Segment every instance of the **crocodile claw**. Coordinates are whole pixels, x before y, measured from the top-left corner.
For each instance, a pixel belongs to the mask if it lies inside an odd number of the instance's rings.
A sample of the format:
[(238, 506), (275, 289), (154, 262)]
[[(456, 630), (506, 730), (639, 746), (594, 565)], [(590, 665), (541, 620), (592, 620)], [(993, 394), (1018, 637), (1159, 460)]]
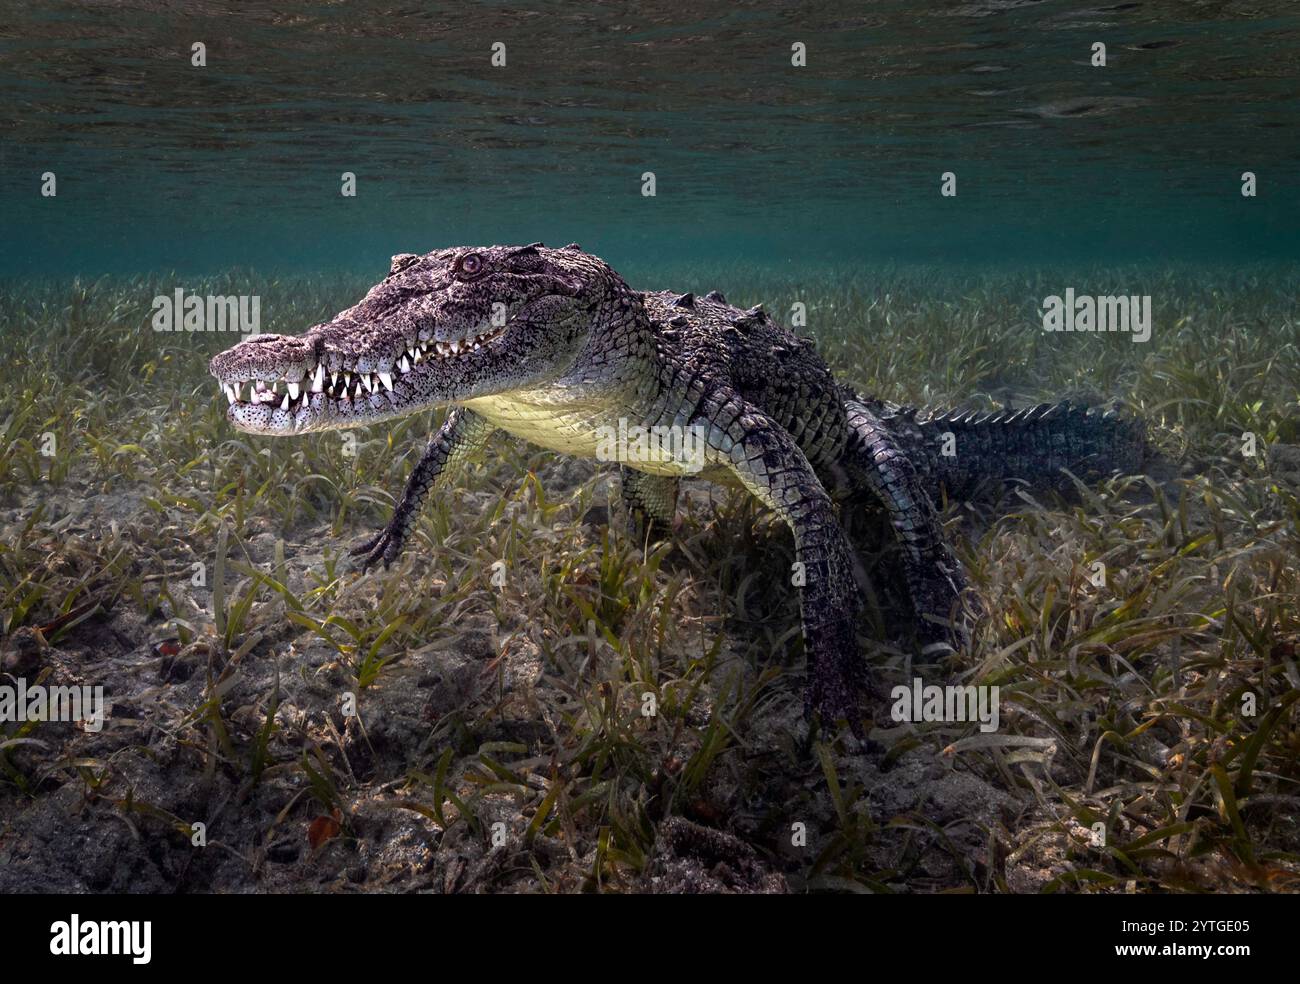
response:
[(366, 573), (377, 564), (382, 562), (384, 568), (388, 569), (392, 561), (401, 553), (404, 537), (395, 523), (390, 523), (380, 533), (350, 549), (348, 555), (363, 558), (359, 565), (361, 573)]
[(805, 692), (804, 715), (810, 719), (816, 712), (824, 726), (832, 726), (840, 719), (846, 720), (853, 734), (860, 741), (865, 741), (865, 727), (863, 721), (864, 698), (868, 695), (866, 667), (857, 649), (852, 623), (845, 618), (820, 626), (806, 626), (806, 644), (809, 679)]
[(919, 622), (920, 655), (923, 662), (935, 662), (955, 653), (969, 649), (971, 628), (962, 607), (967, 583), (959, 567), (945, 565), (933, 570), (923, 579), (916, 579), (913, 586), (913, 602)]

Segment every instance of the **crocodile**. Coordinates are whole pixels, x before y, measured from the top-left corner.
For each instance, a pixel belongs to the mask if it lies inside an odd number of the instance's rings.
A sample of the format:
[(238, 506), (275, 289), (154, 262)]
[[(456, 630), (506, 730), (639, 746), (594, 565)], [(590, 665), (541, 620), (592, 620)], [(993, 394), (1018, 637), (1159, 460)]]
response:
[[(228, 398), (227, 420), (241, 431), (277, 437), (365, 425), (436, 407), (447, 407), (445, 418), (414, 467), (388, 524), (352, 550), (363, 572), (397, 558), (429, 493), (500, 430), (561, 454), (618, 460), (623, 498), (634, 528), (655, 539), (669, 533), (683, 477), (743, 488), (776, 513), (792, 532), (807, 673), (804, 714), (827, 723), (845, 721), (858, 734), (870, 680), (855, 638), (865, 572), (838, 519), (846, 498), (888, 518), (917, 625), (918, 655), (933, 659), (967, 644), (972, 606), (963, 605), (965, 578), (942, 526), (936, 502), (975, 495), (989, 483), (1017, 481), (1036, 487), (1058, 487), (1069, 473), (1084, 480), (1140, 468), (1146, 445), (1142, 423), (1115, 410), (1059, 403), (990, 412), (921, 410), (863, 396), (836, 380), (809, 338), (797, 336), (758, 307), (738, 308), (716, 290), (703, 294), (634, 290), (606, 262), (573, 244), (560, 248), (533, 245), (460, 247), (392, 257), (390, 271), (357, 304), (300, 335), (258, 334), (213, 357), (209, 366)], [(611, 444), (605, 438), (629, 431), (680, 436), (679, 445)]]

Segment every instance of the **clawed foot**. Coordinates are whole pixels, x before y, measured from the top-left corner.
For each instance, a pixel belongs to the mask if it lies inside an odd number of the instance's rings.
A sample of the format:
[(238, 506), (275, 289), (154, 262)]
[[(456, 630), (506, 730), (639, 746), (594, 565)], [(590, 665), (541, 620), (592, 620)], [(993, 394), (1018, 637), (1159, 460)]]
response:
[(864, 690), (851, 674), (842, 674), (834, 670), (821, 668), (812, 670), (812, 676), (805, 694), (805, 717), (810, 718), (816, 713), (824, 727), (831, 727), (840, 719), (846, 720), (855, 736), (862, 740), (864, 732), (862, 721)]
[(672, 523), (659, 519), (653, 518), (637, 510), (629, 510), (625, 526), (626, 532), (630, 539), (638, 543), (652, 545), (671, 538), (674, 531)]
[(847, 619), (818, 627), (808, 626), (805, 631), (809, 678), (805, 693), (805, 717), (811, 718), (815, 711), (825, 727), (832, 727), (837, 720), (845, 719), (858, 741), (867, 741), (863, 717), (868, 690), (867, 669), (857, 650), (852, 625)]
[(364, 558), (359, 563), (360, 570), (363, 574), (368, 572), (372, 567), (381, 562), (386, 570), (400, 553), (405, 539), (405, 535), (396, 517), (378, 534), (370, 539), (350, 549), (349, 556)]
[(968, 650), (970, 643), (970, 626), (959, 613), (952, 616), (919, 614), (920, 624), (917, 634), (920, 662), (928, 664), (940, 662), (948, 657)]
[(818, 728), (833, 729), (838, 721), (845, 720), (862, 754), (878, 756), (884, 753), (884, 746), (868, 737), (868, 726), (863, 714), (866, 705), (883, 699), (868, 683), (866, 671), (840, 666), (828, 666), (824, 664), (810, 668), (810, 680), (805, 695), (805, 718), (814, 724), (808, 735), (814, 736)]
[(914, 590), (913, 602), (920, 623), (919, 634), (922, 661), (936, 662), (954, 653), (963, 651), (970, 646), (970, 626), (965, 617), (962, 600), (966, 585), (960, 570), (935, 572), (920, 589)]

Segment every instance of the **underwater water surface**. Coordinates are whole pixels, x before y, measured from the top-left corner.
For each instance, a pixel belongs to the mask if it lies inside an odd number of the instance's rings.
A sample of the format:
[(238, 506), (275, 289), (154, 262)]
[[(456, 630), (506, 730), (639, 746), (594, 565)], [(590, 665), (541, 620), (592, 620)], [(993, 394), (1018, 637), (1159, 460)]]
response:
[[(453, 244), (576, 240), (613, 263), (725, 258), (772, 265), (833, 260), (948, 261), (981, 264), (1194, 258), (1210, 261), (1295, 257), (1300, 250), (1300, 17), (1291, 3), (1079, 2), (1012, 0), (771, 5), (755, 3), (457, 4), (207, 2), (180, 4), (125, 2), (7, 3), (0, 27), (0, 208), (5, 226), (0, 275), (222, 269), (372, 269), (390, 254)], [(356, 174), (356, 197), (340, 195), (343, 171)], [(1245, 171), (1257, 175), (1257, 196), (1240, 194)], [(45, 172), (57, 175), (57, 196), (40, 195)], [(956, 197), (939, 194), (944, 172), (955, 175)], [(192, 65), (194, 43), (205, 45), (205, 66)], [(645, 172), (655, 175), (655, 196), (642, 195)]]

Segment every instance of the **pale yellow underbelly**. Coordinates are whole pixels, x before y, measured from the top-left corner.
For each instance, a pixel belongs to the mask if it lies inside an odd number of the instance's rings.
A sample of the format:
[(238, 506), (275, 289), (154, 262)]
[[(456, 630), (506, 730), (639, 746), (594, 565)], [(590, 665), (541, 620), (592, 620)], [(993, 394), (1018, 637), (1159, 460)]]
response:
[(711, 471), (704, 459), (704, 447), (687, 443), (684, 455), (655, 458), (637, 454), (637, 442), (611, 442), (611, 436), (627, 430), (645, 425), (628, 410), (621, 411), (616, 407), (588, 405), (577, 401), (551, 402), (541, 398), (511, 394), (476, 398), (464, 401), (464, 405), (497, 427), (534, 444), (563, 454), (623, 464), (643, 472), (666, 475), (699, 475), (704, 478)]

